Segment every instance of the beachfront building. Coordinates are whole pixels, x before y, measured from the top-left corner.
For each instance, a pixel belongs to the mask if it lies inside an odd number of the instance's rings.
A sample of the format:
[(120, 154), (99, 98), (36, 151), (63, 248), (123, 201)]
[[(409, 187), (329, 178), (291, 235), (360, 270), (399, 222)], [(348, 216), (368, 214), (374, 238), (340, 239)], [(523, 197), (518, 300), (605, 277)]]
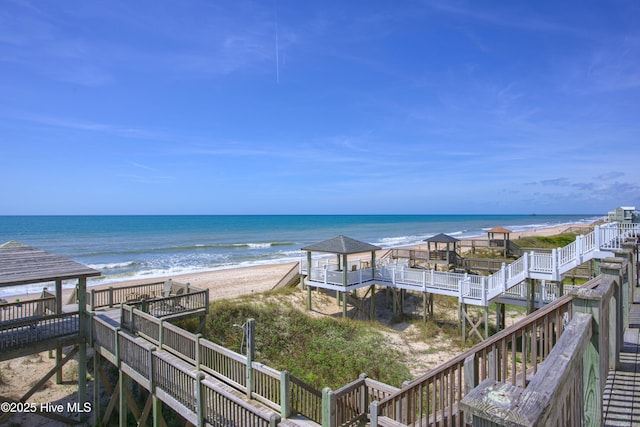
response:
[[(207, 290), (171, 281), (150, 283), (122, 287), (87, 290), (87, 279), (102, 274), (96, 270), (78, 263), (11, 240), (0, 246), (0, 287), (5, 288), (33, 284), (54, 285), (54, 294), (45, 287), (39, 297), (0, 298), (0, 362), (47, 351), (55, 352), (55, 366), (17, 400), (0, 395), (0, 401), (10, 403), (0, 413), (0, 425), (4, 425), (14, 415), (34, 413), (64, 425), (75, 425), (92, 421), (92, 425), (108, 425), (112, 413), (117, 410), (120, 425), (127, 425), (127, 414), (133, 414), (142, 426), (148, 417), (153, 416), (154, 425), (167, 425), (162, 418), (162, 402), (189, 420), (197, 417), (170, 393), (176, 391), (185, 397), (191, 390), (186, 380), (195, 367), (183, 353), (195, 348), (197, 343), (211, 345), (199, 339), (199, 335), (189, 333), (168, 322), (200, 316), (202, 328), (208, 308), (209, 294)], [(62, 367), (77, 358), (77, 399), (65, 405), (50, 401), (51, 406), (29, 403), (29, 399), (54, 375), (58, 384), (62, 382)], [(118, 368), (118, 382), (115, 386), (104, 384), (111, 397), (102, 419), (100, 383), (109, 379), (102, 366), (103, 359)], [(149, 392), (144, 412), (137, 408), (131, 393), (133, 379)], [(93, 399), (87, 399), (87, 377), (88, 347), (93, 347)], [(62, 282), (76, 282), (76, 288), (66, 303), (62, 297)]]
[[(14, 241), (0, 245), (0, 288), (12, 287), (21, 285), (54, 282), (55, 294), (45, 289), (40, 298), (29, 300), (2, 301), (0, 308), (0, 361), (8, 360), (45, 351), (55, 351), (56, 363), (55, 367), (29, 390), (19, 401), (26, 402), (32, 394), (42, 387), (51, 376), (56, 375), (57, 384), (62, 382), (62, 367), (77, 354), (78, 361), (78, 384), (77, 405), (82, 409), (87, 401), (87, 343), (90, 329), (86, 303), (86, 285), (88, 277), (100, 276), (100, 272), (75, 262)], [(62, 282), (68, 280), (77, 281), (78, 295), (77, 305), (63, 307), (62, 298)], [(77, 420), (70, 419), (56, 412), (43, 412), (42, 415), (64, 423), (77, 424)], [(0, 424), (13, 414), (9, 412), (0, 414)], [(62, 349), (68, 346), (75, 346), (64, 358)], [(1, 398), (6, 401), (13, 402), (8, 398)]]
[(487, 232), (489, 247), (492, 248), (501, 249), (504, 257), (508, 257), (507, 256), (509, 250), (510, 236), (511, 231), (505, 228), (500, 226), (491, 228)]
[(629, 206), (624, 207), (619, 207), (612, 211), (608, 213), (608, 222), (632, 223), (636, 223), (640, 222), (640, 218), (638, 212), (635, 207)]
[[(319, 260), (317, 272), (324, 277), (317, 276), (317, 280), (322, 280), (328, 288), (336, 291), (338, 301), (342, 295), (343, 318), (347, 316), (347, 302), (350, 292), (366, 286), (371, 286), (372, 296), (375, 291), (375, 285), (368, 283), (375, 279), (376, 251), (381, 250), (378, 246), (356, 240), (342, 235), (301, 248), (301, 250), (306, 251), (308, 265), (312, 265), (312, 252), (336, 255), (335, 262), (330, 258)], [(360, 257), (357, 262), (349, 263), (348, 255), (370, 253), (370, 259), (362, 261)], [(311, 287), (307, 287), (307, 308), (311, 310)], [(366, 277), (362, 277), (364, 273)]]

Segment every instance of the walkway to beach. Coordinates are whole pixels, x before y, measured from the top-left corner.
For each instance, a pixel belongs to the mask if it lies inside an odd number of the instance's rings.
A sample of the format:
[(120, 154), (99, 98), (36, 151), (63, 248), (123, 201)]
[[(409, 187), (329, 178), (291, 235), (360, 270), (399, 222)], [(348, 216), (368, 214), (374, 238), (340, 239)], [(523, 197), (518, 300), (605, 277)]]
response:
[(603, 398), (603, 413), (605, 426), (633, 426), (640, 425), (640, 301), (635, 301), (630, 310), (630, 327), (625, 331), (624, 340), (624, 346), (621, 351), (620, 358), (620, 365), (617, 370), (609, 372)]

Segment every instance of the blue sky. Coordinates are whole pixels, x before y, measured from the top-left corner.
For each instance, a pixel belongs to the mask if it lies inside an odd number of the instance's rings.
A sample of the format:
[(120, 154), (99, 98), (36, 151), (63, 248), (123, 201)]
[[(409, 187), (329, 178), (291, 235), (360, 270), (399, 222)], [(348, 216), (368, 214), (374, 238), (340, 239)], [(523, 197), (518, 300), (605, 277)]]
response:
[(328, 1), (268, 0), (39, 1), (3, 0), (0, 15), (0, 214), (157, 214), (558, 213), (604, 213), (620, 205), (640, 205), (640, 3), (636, 1)]

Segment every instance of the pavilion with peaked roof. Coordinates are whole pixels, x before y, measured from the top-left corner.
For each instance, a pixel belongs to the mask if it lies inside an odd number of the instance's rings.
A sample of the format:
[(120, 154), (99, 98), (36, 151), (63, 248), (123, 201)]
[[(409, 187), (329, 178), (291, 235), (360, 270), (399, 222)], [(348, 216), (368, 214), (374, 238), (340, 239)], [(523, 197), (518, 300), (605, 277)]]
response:
[[(89, 320), (86, 307), (86, 288), (87, 278), (101, 275), (98, 271), (71, 260), (60, 257), (15, 241), (11, 241), (0, 245), (0, 287), (6, 288), (19, 285), (55, 282), (55, 297), (44, 291), (41, 299), (10, 302), (4, 301), (0, 309), (2, 316), (0, 323), (0, 361), (44, 351), (56, 349), (56, 366), (20, 400), (24, 402), (55, 373), (59, 383), (62, 379), (61, 368), (77, 351), (78, 357), (78, 402), (81, 409), (86, 401), (87, 378), (87, 340), (89, 336)], [(62, 280), (77, 280), (78, 292), (78, 309), (63, 313), (62, 298)], [(78, 345), (77, 349), (62, 359), (62, 347), (68, 345)], [(0, 424), (4, 419), (9, 413), (0, 415)], [(68, 419), (74, 422), (78, 420)]]
[[(333, 238), (303, 247), (301, 250), (306, 251), (308, 265), (312, 266), (312, 253), (316, 252), (332, 254), (336, 254), (336, 263), (326, 262), (322, 277), (312, 277), (313, 286), (337, 291), (342, 293), (343, 316), (346, 316), (346, 307), (348, 292), (366, 286), (374, 286), (370, 283), (375, 277), (375, 265), (376, 251), (381, 250), (380, 247), (345, 236), (340, 235)], [(348, 261), (348, 255), (367, 253), (371, 254), (370, 262), (364, 267), (359, 263), (350, 265)], [(310, 310), (311, 298), (310, 289), (308, 285), (307, 304)]]
[[(510, 240), (509, 236), (512, 231), (500, 226), (496, 226), (488, 230), (487, 232), (489, 244), (489, 247), (502, 248), (503, 250), (503, 256), (506, 257), (507, 255)], [(497, 237), (500, 236), (501, 238)]]
[[(448, 266), (456, 259), (457, 254), (456, 249), (456, 245), (459, 240), (443, 233), (440, 233), (424, 240), (427, 242), (427, 260), (445, 261)], [(445, 246), (445, 250), (441, 249), (443, 243)], [(432, 243), (434, 245), (433, 252), (431, 247)]]

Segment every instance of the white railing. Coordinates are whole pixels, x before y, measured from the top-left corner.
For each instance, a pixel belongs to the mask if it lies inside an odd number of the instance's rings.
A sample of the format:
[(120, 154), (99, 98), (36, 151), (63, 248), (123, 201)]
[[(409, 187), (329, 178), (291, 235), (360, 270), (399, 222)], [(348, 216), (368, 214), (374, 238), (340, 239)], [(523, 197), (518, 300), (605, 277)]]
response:
[[(398, 263), (377, 266), (373, 278), (371, 268), (359, 268), (362, 264), (362, 260), (349, 262), (348, 267), (346, 287), (360, 286), (374, 282), (389, 286), (450, 295), (458, 295), (460, 299), (469, 302), (484, 305), (502, 294), (513, 296), (522, 294), (522, 282), (528, 278), (542, 279), (552, 281), (560, 281), (562, 275), (576, 266), (595, 258), (601, 258), (612, 255), (611, 250), (621, 249), (622, 242), (628, 238), (640, 234), (640, 224), (630, 224), (610, 223), (594, 229), (591, 233), (577, 237), (575, 241), (562, 248), (555, 249), (550, 253), (530, 252), (512, 263), (487, 277), (412, 268)], [(308, 273), (310, 282), (322, 283), (335, 289), (345, 286), (342, 271), (336, 271), (337, 264), (326, 257), (311, 261), (312, 267)], [(537, 294), (545, 301), (549, 300), (556, 292), (546, 292), (546, 288)], [(301, 260), (300, 267), (301, 274), (308, 271), (308, 262)]]

